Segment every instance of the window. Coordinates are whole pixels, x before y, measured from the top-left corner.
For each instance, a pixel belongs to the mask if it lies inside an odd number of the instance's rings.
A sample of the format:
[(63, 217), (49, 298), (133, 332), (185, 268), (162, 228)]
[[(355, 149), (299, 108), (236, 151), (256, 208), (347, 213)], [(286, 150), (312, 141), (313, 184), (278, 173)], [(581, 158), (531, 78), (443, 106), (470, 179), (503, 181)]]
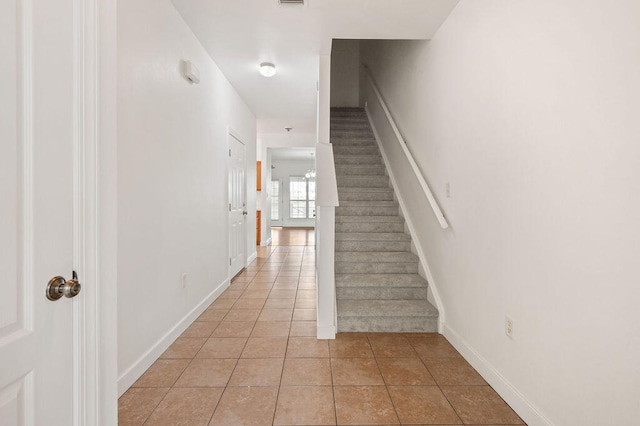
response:
[(311, 218), (315, 217), (315, 180), (296, 176), (290, 176), (290, 218), (296, 218), (300, 219), (307, 218)]
[(280, 180), (271, 180), (271, 195), (272, 199), (271, 206), (271, 220), (277, 221), (281, 219), (280, 214)]

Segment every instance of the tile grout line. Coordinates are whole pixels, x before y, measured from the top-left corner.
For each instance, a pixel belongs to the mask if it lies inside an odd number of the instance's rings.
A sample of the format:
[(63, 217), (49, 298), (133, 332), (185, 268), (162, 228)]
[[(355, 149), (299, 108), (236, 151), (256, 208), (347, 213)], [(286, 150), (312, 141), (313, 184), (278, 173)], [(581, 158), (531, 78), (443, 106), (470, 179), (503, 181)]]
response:
[(167, 391), (160, 401), (154, 407), (146, 417), (143, 422), (142, 425), (143, 426), (146, 424), (153, 413), (161, 403), (166, 397), (172, 388), (173, 387), (169, 387)]
[[(466, 424), (462, 418), (459, 413), (444, 392), (441, 386), (435, 378), (432, 373), (428, 366), (422, 357), (421, 358), (418, 353), (418, 357), (430, 375), (441, 393), (447, 401), (447, 402), (461, 423), (459, 424)], [(409, 343), (413, 350), (417, 353), (416, 349), (411, 341), (409, 339)]]
[(332, 393), (334, 404), (334, 414), (336, 422), (335, 423), (337, 426), (338, 422), (337, 407), (337, 403), (335, 395), (335, 384), (333, 376), (333, 360), (331, 352), (331, 346), (329, 343), (329, 364), (330, 368), (331, 384)]
[(389, 390), (387, 382), (384, 377), (380, 369), (378, 362), (378, 358), (374, 350), (373, 351), (373, 346), (369, 338), (369, 333), (366, 333), (367, 342), (369, 343), (372, 352), (376, 367), (383, 381), (384, 385), (386, 391), (395, 413), (398, 421), (398, 424), (402, 425), (398, 411)]
[[(287, 343), (285, 346), (285, 352), (283, 356), (283, 360), (282, 367), (280, 374), (280, 378), (277, 389), (274, 409), (271, 424), (274, 425), (275, 423), (275, 419), (277, 411), (278, 403), (282, 381), (282, 377), (284, 372), (284, 368), (286, 360), (288, 349), (290, 334), (289, 332), (287, 335)], [(274, 283), (275, 286), (275, 280)], [(292, 314), (293, 317), (293, 311)], [(277, 276), (276, 279), (277, 281)]]
[[(248, 337), (246, 341), (242, 351), (241, 351), (239, 356), (236, 360), (236, 362), (228, 378), (220, 396), (211, 414), (207, 423), (207, 425), (211, 424), (213, 417), (221, 402), (223, 397), (227, 390), (230, 380), (238, 365), (240, 358), (241, 357), (247, 342), (248, 342)], [(239, 301), (241, 296), (236, 299), (237, 300), (233, 303), (232, 307)], [(211, 335), (214, 335), (213, 334), (219, 325), (212, 331)], [(249, 283), (251, 283), (252, 282), (254, 278), (253, 277)], [(252, 332), (255, 325), (255, 323), (253, 328), (252, 326)], [(246, 291), (246, 289), (242, 292)], [(222, 321), (220, 321), (221, 325)], [(230, 307), (229, 312), (231, 309)]]

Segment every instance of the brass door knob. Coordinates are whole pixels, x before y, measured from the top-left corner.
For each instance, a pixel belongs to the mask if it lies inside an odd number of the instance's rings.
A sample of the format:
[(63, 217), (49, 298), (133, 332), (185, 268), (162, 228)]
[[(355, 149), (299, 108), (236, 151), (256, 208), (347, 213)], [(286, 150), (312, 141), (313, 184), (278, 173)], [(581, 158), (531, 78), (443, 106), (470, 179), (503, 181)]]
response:
[(81, 290), (81, 285), (76, 279), (66, 280), (60, 276), (56, 276), (50, 280), (47, 286), (45, 294), (48, 300), (55, 301), (59, 299), (64, 296), (68, 298), (72, 298), (79, 294)]

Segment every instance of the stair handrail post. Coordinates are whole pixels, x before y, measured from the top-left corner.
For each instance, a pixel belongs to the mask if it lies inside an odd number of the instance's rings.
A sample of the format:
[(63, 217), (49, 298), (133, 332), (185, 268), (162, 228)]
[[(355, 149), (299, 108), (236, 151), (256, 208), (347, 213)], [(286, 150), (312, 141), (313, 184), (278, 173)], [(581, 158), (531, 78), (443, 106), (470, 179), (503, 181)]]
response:
[(409, 163), (439, 223), (442, 229), (447, 229), (449, 225), (425, 179), (408, 147), (406, 142), (399, 130), (396, 123), (391, 114), (382, 96), (368, 67), (363, 63), (363, 68), (376, 97)]
[(317, 339), (335, 339), (337, 326), (336, 321), (336, 310), (335, 271), (334, 259), (335, 253), (335, 209), (338, 205), (338, 194), (333, 149), (330, 143), (330, 85), (331, 59), (330, 55), (320, 55), (319, 68), (317, 108), (316, 178), (316, 271), (317, 293)]

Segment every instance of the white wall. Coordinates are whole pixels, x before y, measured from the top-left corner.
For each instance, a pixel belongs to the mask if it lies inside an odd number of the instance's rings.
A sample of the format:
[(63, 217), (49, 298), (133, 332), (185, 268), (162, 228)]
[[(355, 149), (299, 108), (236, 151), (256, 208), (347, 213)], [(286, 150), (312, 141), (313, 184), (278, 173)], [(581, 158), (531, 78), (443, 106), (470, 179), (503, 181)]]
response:
[[(118, 333), (120, 393), (128, 386), (187, 324), (181, 320), (195, 316), (228, 280), (227, 182), (227, 125), (241, 135), (246, 145), (248, 210), (255, 211), (255, 165), (256, 127), (255, 117), (222, 74), (168, 0), (129, 0), (119, 2), (118, 17), (118, 279)], [(201, 71), (201, 84), (192, 85), (181, 76), (180, 67), (183, 59), (191, 60)], [(249, 213), (247, 225), (247, 255), (255, 253), (255, 214)], [(180, 278), (183, 272), (188, 273), (188, 288), (181, 289)]]
[(331, 54), (331, 78), (330, 82), (331, 86), (331, 94), (330, 107), (355, 107), (359, 106), (359, 84), (360, 44), (359, 40), (349, 40), (338, 39), (333, 40)]
[[(623, 0), (613, 3), (589, 0), (462, 1), (430, 42), (364, 42), (362, 60), (369, 65), (391, 111), (451, 224), (451, 230), (440, 229), (424, 198), (415, 196), (416, 186), (405, 162), (396, 157), (394, 169), (404, 191), (414, 191), (414, 197), (405, 196), (418, 229), (418, 243), (423, 246), (446, 310), (446, 334), (529, 424), (584, 425), (617, 425), (638, 423), (640, 390), (640, 326), (638, 260), (640, 249), (640, 47), (640, 2)], [(515, 321), (513, 341), (504, 336), (505, 314)], [(445, 196), (446, 183), (451, 182), (451, 199)]]

